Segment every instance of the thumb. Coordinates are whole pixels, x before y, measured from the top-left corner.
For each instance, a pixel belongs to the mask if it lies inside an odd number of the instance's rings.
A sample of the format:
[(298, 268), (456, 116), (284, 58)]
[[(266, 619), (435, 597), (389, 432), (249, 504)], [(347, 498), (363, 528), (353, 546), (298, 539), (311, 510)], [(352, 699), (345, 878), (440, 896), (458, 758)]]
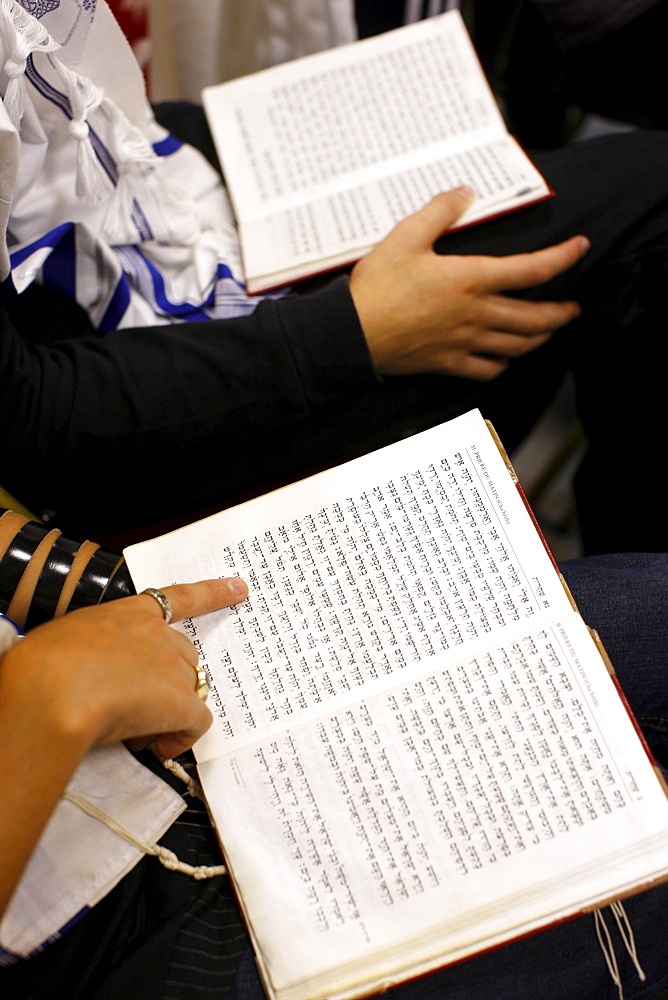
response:
[(475, 197), (475, 190), (465, 185), (437, 194), (419, 210), (399, 223), (395, 229), (399, 234), (399, 238), (421, 249), (427, 249), (451, 226), (456, 222), (473, 201)]

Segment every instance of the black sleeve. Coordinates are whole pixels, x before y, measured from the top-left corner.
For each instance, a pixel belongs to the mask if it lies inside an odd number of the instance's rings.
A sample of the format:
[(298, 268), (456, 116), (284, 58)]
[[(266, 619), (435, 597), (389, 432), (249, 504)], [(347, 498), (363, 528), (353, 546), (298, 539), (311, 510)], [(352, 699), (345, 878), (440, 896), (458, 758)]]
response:
[(212, 464), (233, 467), (234, 458), (263, 436), (304, 420), (316, 409), (377, 381), (344, 276), (313, 291), (260, 302), (253, 315), (232, 320), (120, 330), (100, 337), (78, 317), (76, 335), (68, 336), (70, 324), (50, 308), (33, 314), (32, 322), (22, 315), (16, 297), (0, 296), (0, 418), (2, 422), (1, 483), (25, 503), (75, 509), (77, 492), (84, 490), (103, 507), (109, 495), (121, 492), (115, 480), (124, 480), (124, 490), (151, 495), (149, 484), (159, 482), (163, 493), (181, 477), (203, 476)]

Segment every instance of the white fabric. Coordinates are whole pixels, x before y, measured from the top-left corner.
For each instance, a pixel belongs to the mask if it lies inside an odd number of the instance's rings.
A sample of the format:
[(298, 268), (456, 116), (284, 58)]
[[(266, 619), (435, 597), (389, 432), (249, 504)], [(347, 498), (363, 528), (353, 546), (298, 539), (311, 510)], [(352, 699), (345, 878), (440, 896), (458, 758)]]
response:
[[(87, 310), (94, 325), (103, 331), (113, 328), (242, 314), (254, 310), (258, 300), (247, 298), (243, 284), (237, 237), (227, 196), (217, 174), (197, 151), (175, 143), (153, 118), (139, 65), (105, 0), (0, 0), (0, 91), (4, 101), (0, 117), (0, 148), (3, 153), (0, 200), (4, 213), (11, 202), (7, 231), (13, 285), (19, 293), (33, 281), (57, 283)], [(0, 279), (7, 276), (7, 249), (0, 249)], [(68, 40), (64, 50), (45, 29), (47, 25), (57, 38)], [(9, 97), (21, 113), (12, 120)]]
[(22, 637), (23, 633), (14, 622), (3, 614), (0, 614), (0, 657)]
[[(354, 0), (243, 0), (165, 0), (142, 0), (150, 13), (151, 55), (149, 71), (151, 96), (155, 101), (181, 99), (198, 101), (204, 87), (268, 67), (287, 60), (347, 43), (357, 38)], [(459, 6), (459, 0), (428, 0), (426, 8), (422, 0), (406, 0), (404, 21), (409, 22)]]
[(150, 83), (152, 100), (183, 99), (199, 101), (203, 87), (273, 65), (298, 56), (333, 47), (354, 40), (356, 36), (353, 0), (242, 0), (161, 0), (149, 0), (151, 44)]
[[(70, 801), (62, 797), (33, 854), (0, 924), (0, 965), (29, 956), (53, 941), (77, 918), (107, 894), (144, 856), (145, 852)], [(182, 797), (161, 779), (138, 762), (122, 744), (95, 748), (87, 754), (67, 787), (101, 809), (139, 841), (149, 845), (155, 844), (186, 807)]]

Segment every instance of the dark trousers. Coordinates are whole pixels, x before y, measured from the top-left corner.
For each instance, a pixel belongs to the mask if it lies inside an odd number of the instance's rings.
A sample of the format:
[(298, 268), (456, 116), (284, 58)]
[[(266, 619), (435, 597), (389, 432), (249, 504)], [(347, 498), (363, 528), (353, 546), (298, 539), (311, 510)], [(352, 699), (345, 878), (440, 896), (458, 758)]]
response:
[[(260, 1000), (263, 996), (249, 945), (227, 879), (200, 882), (162, 867), (155, 858), (143, 860), (99, 905), (39, 957), (0, 971), (0, 994), (8, 1000), (165, 1000), (224, 1000), (232, 984), (229, 1000)], [(618, 555), (571, 561), (561, 567), (585, 620), (599, 632), (640, 726), (657, 758), (668, 764), (668, 690), (665, 682), (668, 665), (668, 555)], [(611, 1000), (618, 996), (596, 938), (592, 916), (585, 915), (394, 990), (387, 996), (400, 1000), (567, 1000)], [(638, 958), (648, 980), (642, 984), (609, 917), (626, 1000), (659, 1000), (659, 991), (668, 989), (668, 950), (664, 947), (668, 884), (626, 900), (625, 905), (635, 936)], [(190, 864), (218, 864), (220, 859), (215, 839), (202, 807), (195, 800), (161, 842)], [(142, 755), (149, 766), (158, 767), (150, 753)]]
[(306, 423), (272, 434), (252, 448), (230, 446), (225, 473), (233, 497), (254, 491), (261, 468), (264, 482), (270, 484), (358, 455), (477, 406), (493, 422), (509, 452), (519, 445), (548, 406), (567, 371), (574, 373), (578, 413), (589, 441), (589, 449), (576, 481), (577, 502), (586, 553), (619, 550), (668, 550), (668, 521), (663, 514), (663, 434), (668, 347), (665, 296), (668, 282), (668, 134), (641, 131), (595, 139), (536, 155), (536, 162), (557, 192), (552, 201), (443, 238), (438, 249), (445, 253), (504, 255), (536, 249), (583, 232), (593, 242), (590, 252), (578, 266), (531, 294), (530, 298), (571, 297), (582, 303), (582, 317), (536, 352), (512, 362), (506, 374), (488, 384), (435, 376), (386, 378), (382, 384), (313, 415)]
[[(664, 514), (663, 471), (666, 375), (668, 364), (664, 295), (668, 280), (668, 134), (634, 131), (573, 144), (535, 156), (556, 194), (553, 200), (443, 238), (438, 248), (443, 253), (499, 255), (529, 251), (583, 232), (591, 239), (592, 249), (576, 267), (530, 294), (531, 298), (572, 297), (582, 303), (583, 315), (542, 348), (511, 363), (507, 373), (489, 383), (433, 376), (391, 378), (312, 410), (307, 419), (268, 426), (259, 434), (213, 432), (207, 416), (196, 427), (202, 392), (196, 376), (197, 339), (191, 336), (179, 357), (180, 406), (174, 409), (171, 434), (153, 435), (139, 462), (129, 465), (121, 440), (115, 458), (106, 455), (102, 483), (92, 481), (91, 465), (73, 462), (62, 475), (56, 522), (72, 535), (84, 530), (114, 549), (119, 538), (105, 538), (105, 531), (137, 529), (146, 537), (329, 465), (336, 464), (478, 406), (512, 453), (548, 406), (567, 371), (574, 373), (578, 411), (590, 446), (577, 482), (577, 498), (586, 552), (668, 549), (668, 522)], [(196, 108), (176, 120), (175, 131), (189, 132), (186, 138), (202, 139), (203, 120)], [(187, 472), (175, 468), (175, 447), (184, 438), (189, 440)], [(40, 304), (40, 288), (20, 297), (15, 305)], [(24, 319), (22, 326), (39, 333), (43, 313), (37, 309), (32, 323)], [(150, 422), (138, 398), (135, 418), (139, 427)], [(108, 425), (114, 427), (114, 393), (108, 395)], [(177, 109), (161, 109), (164, 121)], [(80, 324), (82, 310), (71, 306)], [(140, 337), (133, 350), (144, 349)], [(294, 294), (309, 290), (306, 282)]]

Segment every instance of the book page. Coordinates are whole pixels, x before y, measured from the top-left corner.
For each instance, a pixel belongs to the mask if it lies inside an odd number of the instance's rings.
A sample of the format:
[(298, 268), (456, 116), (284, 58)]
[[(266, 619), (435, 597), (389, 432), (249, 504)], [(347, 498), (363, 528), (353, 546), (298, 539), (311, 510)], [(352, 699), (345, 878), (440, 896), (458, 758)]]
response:
[(524, 632), (524, 636), (385, 692), (199, 767), (219, 833), (271, 981), (281, 985), (316, 975), (323, 964), (338, 977), (344, 963), (358, 978), (370, 953), (378, 949), (377, 977), (437, 966), (481, 945), (553, 921), (667, 868), (668, 803), (582, 621), (574, 615), (566, 623)]
[(159, 579), (164, 582), (239, 574), (249, 584), (249, 599), (215, 616), (187, 620), (179, 626), (195, 643), (211, 680), (210, 706), (216, 720), (195, 750), (201, 761), (358, 699), (360, 694), (391, 688), (401, 679), (422, 674), (428, 662), (455, 663), (464, 651), (484, 650), (498, 636), (523, 633), (527, 622), (554, 621), (572, 612), (570, 600), (495, 442), (478, 410), (448, 423), (150, 542), (127, 548), (125, 557), (140, 590), (144, 576), (155, 586), (156, 568), (145, 573), (142, 556), (162, 560)]
[[(487, 216), (536, 201), (537, 192), (544, 188), (543, 179), (513, 138), (507, 135), (454, 153), (444, 143), (432, 149), (430, 161), (423, 163), (423, 154), (406, 156), (400, 170), (395, 164), (382, 166), (364, 178), (316, 192), (305, 198), (284, 198), (273, 206), (270, 213), (248, 216), (239, 235), (250, 292), (270, 288), (298, 278), (311, 269), (315, 260), (321, 272), (352, 263), (371, 250), (400, 220), (417, 211), (439, 193), (466, 183), (476, 191), (476, 199), (451, 229), (461, 228)], [(277, 270), (277, 260), (283, 265)]]
[(137, 588), (236, 572), (250, 583), (249, 599), (238, 606), (177, 625), (194, 641), (211, 681), (212, 728), (195, 747), (202, 782), (260, 959), (270, 997), (360, 996), (360, 982), (379, 987), (543, 925), (667, 873), (668, 802), (596, 643), (575, 609), (492, 434), (477, 410), (438, 427), (125, 552)]
[[(518, 204), (539, 192), (549, 193), (543, 179), (508, 133), (458, 10), (393, 31), (204, 89), (202, 97), (240, 226), (244, 263), (250, 277), (278, 280), (276, 273), (303, 266), (307, 260), (320, 260), (323, 266), (354, 258), (383, 238), (400, 218), (418, 208), (439, 191), (467, 182), (476, 190), (477, 203), (457, 224), (464, 225), (519, 198)], [(282, 267), (275, 266), (278, 250)], [(269, 241), (269, 253), (261, 256)]]
[(348, 177), (450, 141), (454, 152), (470, 146), (472, 137), (485, 142), (507, 131), (457, 10), (393, 32), (308, 56), (205, 89), (202, 98), (215, 135), (219, 135), (224, 172), (242, 214), (261, 214), (261, 205), (275, 202), (300, 203), (313, 192)]

